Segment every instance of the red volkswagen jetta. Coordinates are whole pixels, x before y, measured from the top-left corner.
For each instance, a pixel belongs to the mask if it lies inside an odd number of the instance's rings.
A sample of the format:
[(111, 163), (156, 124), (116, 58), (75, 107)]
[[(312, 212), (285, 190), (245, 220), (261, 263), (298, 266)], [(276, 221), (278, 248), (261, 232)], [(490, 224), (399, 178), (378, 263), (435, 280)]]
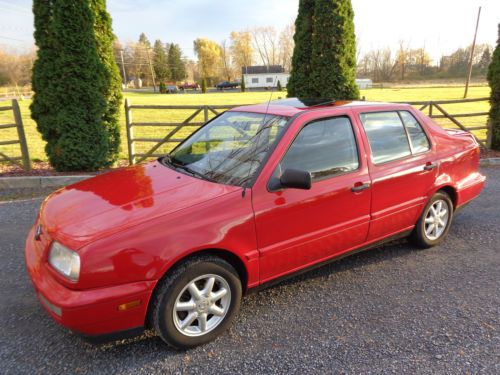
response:
[(40, 302), (58, 323), (88, 337), (119, 337), (140, 332), (145, 326), (153, 327), (164, 341), (178, 348), (189, 348), (212, 340), (227, 328), (237, 313), (242, 295), (250, 289), (396, 237), (409, 236), (418, 247), (429, 247), (441, 243), (448, 232), (455, 211), (479, 195), (486, 178), (478, 172), (479, 150), (476, 140), (466, 132), (442, 129), (409, 105), (358, 102), (310, 101), (288, 99), (261, 105), (234, 108), (211, 120), (166, 156), (155, 161), (110, 172), (61, 189), (46, 199), (26, 243), (26, 264)]

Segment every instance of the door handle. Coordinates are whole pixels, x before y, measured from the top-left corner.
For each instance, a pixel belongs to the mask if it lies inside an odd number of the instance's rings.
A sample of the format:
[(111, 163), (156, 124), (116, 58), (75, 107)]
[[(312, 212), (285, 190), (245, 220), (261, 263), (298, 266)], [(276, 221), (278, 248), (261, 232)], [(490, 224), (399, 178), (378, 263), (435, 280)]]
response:
[(364, 190), (369, 189), (371, 184), (369, 183), (359, 183), (361, 182), (357, 183), (351, 188), (352, 193), (353, 192), (360, 192)]
[(429, 162), (428, 163), (427, 162), (423, 168), (425, 171), (430, 171), (434, 169), (438, 166), (437, 162)]

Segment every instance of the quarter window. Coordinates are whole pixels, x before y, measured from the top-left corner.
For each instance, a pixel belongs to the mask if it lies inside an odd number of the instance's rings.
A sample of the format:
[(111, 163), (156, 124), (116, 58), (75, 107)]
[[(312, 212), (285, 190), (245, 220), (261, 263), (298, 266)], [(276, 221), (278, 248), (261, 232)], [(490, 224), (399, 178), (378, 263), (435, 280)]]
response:
[(411, 155), (411, 151), (407, 135), (403, 124), (397, 112), (374, 112), (372, 113), (364, 113), (360, 115), (370, 146), (374, 163), (378, 164), (398, 159), (406, 156)]
[(293, 142), (280, 164), (278, 170), (278, 176), (286, 169), (293, 169), (304, 170), (310, 172), (313, 179), (320, 179), (345, 173), (356, 170), (359, 165), (357, 148), (354, 134), (349, 118), (345, 117), (338, 117), (312, 122), (304, 127)]
[(413, 153), (417, 154), (429, 150), (430, 146), (429, 141), (425, 133), (420, 125), (415, 118), (410, 112), (406, 111), (399, 111), (400, 114), (408, 133), (412, 147)]
[(252, 78), (252, 83), (259, 83), (259, 78)]
[(267, 77), (266, 79), (266, 83), (273, 83), (273, 78), (271, 77)]

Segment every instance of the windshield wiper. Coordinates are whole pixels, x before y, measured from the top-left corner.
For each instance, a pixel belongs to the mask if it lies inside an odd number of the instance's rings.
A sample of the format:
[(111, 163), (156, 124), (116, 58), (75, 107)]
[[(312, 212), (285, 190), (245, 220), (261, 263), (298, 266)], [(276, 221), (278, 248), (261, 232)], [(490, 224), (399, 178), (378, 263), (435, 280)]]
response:
[(212, 182), (218, 182), (214, 179), (209, 177), (204, 174), (179, 163), (173, 160), (171, 156), (168, 153), (166, 156), (161, 159), (164, 164), (166, 163), (172, 166), (177, 169), (181, 169), (195, 177), (196, 177)]
[(172, 163), (176, 168), (181, 169), (187, 172), (196, 177), (212, 182), (218, 182), (214, 179), (209, 177), (202, 173), (192, 169), (184, 165), (173, 163)]

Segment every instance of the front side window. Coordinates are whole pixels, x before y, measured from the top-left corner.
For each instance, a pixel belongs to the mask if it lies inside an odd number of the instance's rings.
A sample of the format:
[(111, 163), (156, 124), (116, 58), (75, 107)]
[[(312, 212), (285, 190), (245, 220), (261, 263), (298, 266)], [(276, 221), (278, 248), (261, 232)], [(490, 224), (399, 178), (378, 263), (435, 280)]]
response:
[(266, 79), (266, 83), (273, 83), (273, 78), (271, 77), (267, 77)]
[(412, 147), (413, 153), (416, 154), (427, 151), (430, 149), (429, 141), (425, 133), (419, 123), (411, 113), (407, 111), (399, 111), (400, 114), (405, 126), (409, 136)]
[(252, 178), (260, 166), (272, 145), (288, 121), (287, 117), (266, 114), (228, 111), (210, 122), (192, 136), (178, 146), (168, 157), (161, 159), (164, 164), (168, 163), (172, 166), (204, 178), (223, 184), (241, 186)]
[(252, 78), (252, 83), (259, 83), (259, 78)]
[(351, 123), (348, 117), (337, 117), (317, 121), (310, 123), (303, 128), (295, 139), (282, 160), (275, 175), (279, 176), (285, 169), (296, 169), (310, 172), (313, 180), (316, 180), (337, 175), (356, 170), (359, 165), (357, 147)]
[(363, 126), (368, 139), (371, 150), (374, 163), (379, 164), (402, 158), (406, 156), (411, 155), (411, 151), (407, 135), (403, 124), (397, 112), (374, 112), (372, 113), (364, 113), (360, 115)]

